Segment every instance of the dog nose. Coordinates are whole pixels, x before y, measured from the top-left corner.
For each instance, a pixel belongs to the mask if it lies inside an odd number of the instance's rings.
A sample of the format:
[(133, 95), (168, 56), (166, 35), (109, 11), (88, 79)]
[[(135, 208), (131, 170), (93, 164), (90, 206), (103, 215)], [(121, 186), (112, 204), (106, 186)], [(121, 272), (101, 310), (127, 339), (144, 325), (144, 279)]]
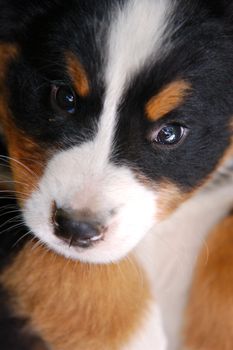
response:
[(99, 223), (90, 222), (76, 219), (74, 215), (71, 214), (71, 212), (61, 209), (56, 209), (53, 220), (55, 228), (55, 235), (60, 238), (69, 243), (70, 246), (77, 246), (83, 248), (87, 248), (94, 244), (102, 238), (103, 234), (101, 227)]

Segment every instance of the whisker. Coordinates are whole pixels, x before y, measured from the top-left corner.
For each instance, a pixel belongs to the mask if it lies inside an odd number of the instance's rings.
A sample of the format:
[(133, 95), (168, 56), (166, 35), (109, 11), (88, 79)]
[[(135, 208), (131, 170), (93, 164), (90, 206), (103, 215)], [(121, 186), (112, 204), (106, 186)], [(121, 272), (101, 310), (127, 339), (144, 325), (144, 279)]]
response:
[(1, 212), (7, 209), (16, 209), (17, 205), (10, 204), (8, 205), (3, 206), (5, 207), (0, 207), (0, 212)]
[(1, 223), (0, 228), (5, 226), (7, 224), (16, 221), (14, 220), (18, 220), (20, 217), (22, 219), (21, 215), (16, 215), (18, 216), (14, 216), (14, 217), (9, 219), (2, 224)]
[(0, 155), (0, 159), (3, 159), (12, 161), (21, 166), (26, 170), (29, 171), (27, 172), (34, 176), (36, 176), (38, 175), (34, 172), (28, 167), (24, 164), (18, 160), (9, 156)]
[(9, 183), (12, 184), (10, 183), (15, 184), (15, 183), (18, 184), (23, 185), (29, 187), (31, 186), (28, 184), (29, 183), (13, 180), (2, 180), (1, 179), (0, 184), (5, 184)]
[(27, 196), (28, 194), (24, 192), (15, 190), (0, 190), (0, 194), (3, 193), (9, 193), (10, 195), (12, 194), (15, 195), (13, 194), (18, 194), (22, 195)]
[[(13, 203), (2, 206), (1, 204), (0, 208), (0, 212), (10, 209), (13, 209), (22, 213), (26, 211), (25, 210), (24, 208), (20, 208), (17, 204), (18, 203), (11, 204)], [(14, 199), (15, 201), (15, 197), (0, 197), (0, 201), (2, 199)]]
[(12, 247), (13, 248), (14, 248), (18, 245), (20, 241), (22, 241), (25, 237), (30, 236), (31, 232), (30, 230), (23, 235), (16, 241)]
[(16, 210), (7, 211), (1, 214), (0, 213), (0, 217), (14, 213), (17, 213), (21, 210), (17, 209), (14, 209)]
[(19, 196), (15, 196), (12, 194), (8, 194), (10, 195), (4, 194), (6, 195), (0, 195), (0, 200), (10, 200), (18, 202), (15, 200), (18, 199), (24, 201), (28, 198), (25, 196), (21, 196), (17, 195)]
[(25, 158), (22, 158), (22, 160), (29, 161), (41, 166), (42, 168), (44, 166), (44, 162), (43, 164), (40, 160), (34, 158), (30, 158), (29, 157)]
[(5, 229), (6, 230), (1, 231), (0, 234), (1, 235), (6, 232), (8, 231), (12, 231), (10, 230), (20, 227), (24, 227), (25, 223), (24, 225), (24, 222), (20, 222), (22, 223), (19, 223), (10, 227)]
[(44, 253), (45, 256), (46, 254), (48, 250), (48, 249), (45, 243), (40, 240), (39, 239), (35, 237), (36, 241), (36, 243), (32, 246), (32, 250), (34, 250), (38, 248), (39, 247), (47, 248), (46, 249), (46, 251)]
[[(13, 196), (8, 195), (10, 196), (0, 196), (0, 200), (5, 199), (15, 199), (15, 196), (11, 195)], [(20, 199), (24, 200), (26, 198), (20, 197), (17, 198)]]

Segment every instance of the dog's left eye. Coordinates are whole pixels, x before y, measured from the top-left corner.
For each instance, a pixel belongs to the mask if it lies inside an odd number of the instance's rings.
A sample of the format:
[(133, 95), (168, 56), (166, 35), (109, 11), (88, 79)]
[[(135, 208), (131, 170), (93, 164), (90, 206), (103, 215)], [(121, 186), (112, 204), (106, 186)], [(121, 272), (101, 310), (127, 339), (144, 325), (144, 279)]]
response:
[(62, 112), (66, 114), (74, 114), (76, 110), (76, 96), (72, 88), (64, 85), (65, 86), (53, 86), (52, 89), (52, 103), (55, 108), (60, 112)]
[(173, 146), (177, 144), (185, 137), (187, 129), (183, 126), (179, 124), (171, 123), (172, 124), (167, 124), (163, 125), (158, 129), (153, 131), (150, 135), (150, 141), (153, 143), (164, 146)]

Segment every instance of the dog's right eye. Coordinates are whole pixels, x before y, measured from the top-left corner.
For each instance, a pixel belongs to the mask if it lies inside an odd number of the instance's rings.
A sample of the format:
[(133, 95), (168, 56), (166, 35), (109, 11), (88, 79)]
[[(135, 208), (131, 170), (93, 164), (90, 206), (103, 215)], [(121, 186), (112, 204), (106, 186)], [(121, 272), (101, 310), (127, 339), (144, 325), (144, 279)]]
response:
[(52, 86), (51, 97), (53, 106), (58, 112), (68, 114), (74, 114), (76, 110), (76, 97), (75, 93), (71, 87), (63, 85), (64, 86)]

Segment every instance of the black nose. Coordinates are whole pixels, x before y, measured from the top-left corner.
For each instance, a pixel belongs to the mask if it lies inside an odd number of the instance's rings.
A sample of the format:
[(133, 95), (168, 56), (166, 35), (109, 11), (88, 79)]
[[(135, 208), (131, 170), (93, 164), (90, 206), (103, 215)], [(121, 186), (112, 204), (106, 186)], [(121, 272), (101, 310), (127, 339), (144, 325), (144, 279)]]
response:
[(100, 224), (86, 221), (80, 221), (76, 219), (74, 215), (69, 212), (62, 209), (56, 209), (54, 214), (54, 218), (55, 234), (60, 238), (68, 242), (70, 246), (76, 246), (84, 248), (88, 248), (89, 247), (102, 238), (102, 232)]

